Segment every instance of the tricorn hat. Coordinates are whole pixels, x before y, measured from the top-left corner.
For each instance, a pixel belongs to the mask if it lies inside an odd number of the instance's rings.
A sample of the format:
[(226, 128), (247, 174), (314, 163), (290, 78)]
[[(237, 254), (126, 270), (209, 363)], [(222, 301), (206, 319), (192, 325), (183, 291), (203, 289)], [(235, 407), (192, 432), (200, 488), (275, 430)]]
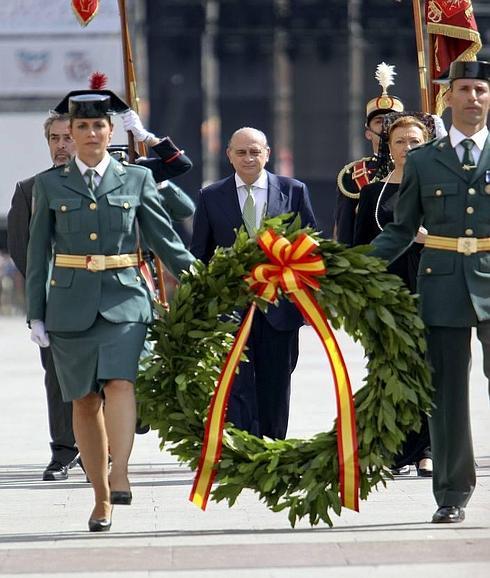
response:
[(66, 95), (60, 103), (55, 107), (54, 111), (61, 114), (67, 113), (76, 118), (97, 118), (108, 115), (114, 115), (124, 112), (129, 109), (128, 105), (112, 91), (104, 89), (94, 90), (80, 90), (72, 91)]
[(447, 84), (456, 79), (460, 79), (464, 78), (471, 79), (478, 79), (490, 81), (490, 62), (486, 61), (453, 61), (450, 65), (449, 70), (444, 73), (440, 78), (432, 80), (434, 84)]
[(402, 102), (398, 97), (389, 95), (387, 90), (389, 86), (394, 85), (393, 79), (396, 73), (394, 70), (394, 66), (382, 62), (377, 67), (375, 77), (382, 88), (382, 92), (381, 96), (372, 99), (367, 103), (366, 110), (366, 124), (367, 126), (373, 117), (380, 114), (384, 114), (392, 112), (401, 112), (404, 110), (404, 106)]

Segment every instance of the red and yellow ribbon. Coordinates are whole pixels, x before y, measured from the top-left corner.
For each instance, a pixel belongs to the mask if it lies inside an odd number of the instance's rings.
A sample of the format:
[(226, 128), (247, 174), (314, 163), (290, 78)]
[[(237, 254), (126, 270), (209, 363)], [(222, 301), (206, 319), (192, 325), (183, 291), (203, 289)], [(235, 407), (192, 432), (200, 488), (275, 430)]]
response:
[[(257, 265), (246, 279), (253, 291), (260, 297), (272, 303), (277, 300), (279, 287), (299, 309), (306, 320), (312, 325), (319, 336), (329, 359), (334, 379), (337, 403), (337, 439), (339, 462), (341, 501), (345, 507), (358, 511), (359, 475), (355, 413), (349, 377), (340, 349), (323, 311), (309, 289), (319, 289), (320, 285), (317, 277), (325, 275), (327, 271), (320, 255), (313, 254), (319, 243), (303, 232), (294, 243), (268, 229), (257, 240), (270, 262)], [(216, 467), (221, 455), (223, 428), (227, 402), (238, 363), (248, 338), (256, 306), (252, 304), (235, 338), (232, 348), (227, 357), (210, 405), (201, 455), (192, 490), (190, 500), (204, 510), (216, 472)]]

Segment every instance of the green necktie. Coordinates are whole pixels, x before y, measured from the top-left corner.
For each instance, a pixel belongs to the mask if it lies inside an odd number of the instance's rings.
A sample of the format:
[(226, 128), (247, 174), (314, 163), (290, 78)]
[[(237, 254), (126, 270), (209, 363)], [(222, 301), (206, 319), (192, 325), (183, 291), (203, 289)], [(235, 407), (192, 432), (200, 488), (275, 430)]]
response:
[(247, 194), (243, 208), (243, 220), (250, 237), (254, 237), (256, 232), (256, 213), (255, 200), (252, 194), (252, 186), (246, 186)]
[(96, 172), (94, 169), (87, 169), (85, 173), (85, 177), (87, 177), (87, 185), (91, 193), (95, 193), (97, 187), (95, 178)]
[(475, 142), (471, 139), (467, 138), (467, 139), (462, 140), (460, 144), (464, 147), (464, 153), (462, 161), (463, 169), (466, 170), (471, 170), (477, 167), (472, 152), (473, 146), (474, 148)]

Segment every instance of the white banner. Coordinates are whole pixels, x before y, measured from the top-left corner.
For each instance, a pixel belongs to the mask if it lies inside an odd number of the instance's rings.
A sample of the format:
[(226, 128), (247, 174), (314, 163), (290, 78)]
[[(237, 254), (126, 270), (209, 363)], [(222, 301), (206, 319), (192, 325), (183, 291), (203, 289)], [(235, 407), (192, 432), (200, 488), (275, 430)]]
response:
[(119, 36), (104, 38), (79, 38), (72, 40), (56, 37), (50, 40), (40, 38), (20, 40), (8, 39), (0, 39), (0, 97), (9, 97), (34, 96), (41, 97), (62, 95), (72, 90), (89, 88), (89, 76), (96, 71), (104, 72), (108, 78), (107, 88), (124, 95), (124, 86), (122, 52)]

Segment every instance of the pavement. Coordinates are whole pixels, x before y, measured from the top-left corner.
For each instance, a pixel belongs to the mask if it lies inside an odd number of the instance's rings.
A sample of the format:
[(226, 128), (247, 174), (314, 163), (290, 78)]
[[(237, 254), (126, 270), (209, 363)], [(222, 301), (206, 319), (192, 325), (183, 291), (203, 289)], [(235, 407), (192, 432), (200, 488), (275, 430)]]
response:
[[(490, 441), (488, 384), (481, 371), (481, 349), (475, 341), (471, 382), (472, 421), (478, 481), (463, 524), (434, 525), (429, 522), (435, 509), (430, 479), (418, 478), (413, 468), (410, 474), (389, 482), (360, 504), (360, 513), (344, 510), (341, 517), (333, 517), (334, 528), (323, 525), (311, 528), (305, 520), (292, 529), (285, 513), (271, 513), (252, 492), (245, 490), (231, 510), (226, 504), (210, 502), (204, 513), (187, 501), (194, 474), (160, 448), (155, 432), (136, 437), (130, 468), (134, 505), (115, 507), (111, 532), (102, 534), (88, 533), (87, 522), (92, 506), (92, 492), (80, 468), (71, 469), (68, 481), (41, 482), (42, 472), (50, 457), (43, 377), (37, 348), (30, 340), (23, 318), (0, 316), (0, 576), (113, 578), (117, 577), (228, 578), (330, 578), (375, 577), (488, 578), (490, 574)], [(290, 436), (305, 437), (331, 429), (335, 402), (329, 367), (318, 339), (310, 327), (302, 328), (300, 361), (294, 374)], [(365, 370), (362, 349), (342, 333), (337, 334), (347, 362), (353, 387), (360, 387)]]

